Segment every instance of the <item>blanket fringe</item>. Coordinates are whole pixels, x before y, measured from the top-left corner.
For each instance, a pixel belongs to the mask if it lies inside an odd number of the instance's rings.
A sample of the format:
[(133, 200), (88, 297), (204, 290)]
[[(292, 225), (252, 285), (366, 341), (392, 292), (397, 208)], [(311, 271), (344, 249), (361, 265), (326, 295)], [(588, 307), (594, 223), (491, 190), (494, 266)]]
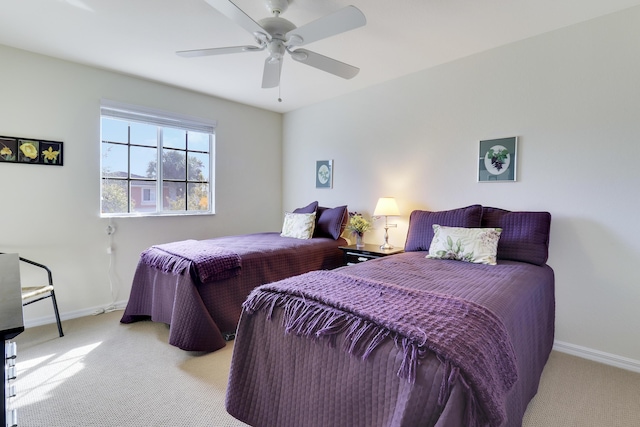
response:
[(190, 268), (191, 263), (188, 259), (177, 257), (167, 257), (166, 253), (155, 249), (152, 247), (141, 253), (141, 261), (148, 265), (153, 266), (166, 273), (178, 274), (182, 274)]
[(406, 337), (401, 337), (383, 326), (363, 319), (353, 314), (331, 308), (300, 297), (285, 298), (277, 293), (251, 293), (249, 298), (244, 302), (243, 307), (248, 314), (253, 314), (258, 311), (264, 310), (268, 319), (272, 320), (275, 307), (280, 305), (284, 310), (283, 325), (285, 333), (310, 338), (316, 340), (325, 339), (330, 347), (335, 347), (337, 337), (340, 333), (345, 332), (344, 348), (346, 352), (364, 360), (382, 343), (392, 336), (396, 345), (402, 348), (404, 356), (397, 375), (411, 383), (415, 383), (418, 361), (425, 356), (427, 349), (423, 347), (423, 343), (417, 343)]
[[(410, 289), (395, 285), (332, 271), (317, 271), (255, 288), (242, 306), (249, 315), (264, 309), (271, 320), (275, 306), (283, 307), (283, 325), (285, 332), (317, 340), (324, 339), (332, 346), (336, 345), (338, 335), (344, 338), (344, 350), (350, 354), (365, 359), (385, 340), (392, 339), (402, 356), (397, 376), (412, 383), (416, 382), (420, 361), (433, 351), (444, 367), (437, 403), (445, 406), (454, 387), (460, 386), (466, 400), (468, 425), (502, 425), (506, 418), (505, 397), (518, 378), (515, 355), (506, 330), (499, 318), (487, 308), (473, 302), (450, 296)], [(408, 311), (403, 316), (395, 317), (404, 308)]]

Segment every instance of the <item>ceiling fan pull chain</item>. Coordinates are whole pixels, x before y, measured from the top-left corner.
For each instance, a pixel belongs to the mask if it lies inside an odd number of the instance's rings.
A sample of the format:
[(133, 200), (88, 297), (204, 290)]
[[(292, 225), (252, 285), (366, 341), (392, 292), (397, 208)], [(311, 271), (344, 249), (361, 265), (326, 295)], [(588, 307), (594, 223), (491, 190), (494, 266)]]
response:
[(281, 85), (279, 85), (278, 88), (279, 95), (278, 98), (278, 102), (282, 102), (281, 95)]

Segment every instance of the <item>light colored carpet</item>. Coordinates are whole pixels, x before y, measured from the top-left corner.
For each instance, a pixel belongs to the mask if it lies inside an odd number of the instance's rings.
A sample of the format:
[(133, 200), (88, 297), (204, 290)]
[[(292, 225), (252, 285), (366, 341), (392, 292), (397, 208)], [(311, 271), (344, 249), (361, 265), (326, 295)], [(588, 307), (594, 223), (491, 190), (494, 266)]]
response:
[[(119, 323), (122, 311), (63, 322), (65, 337), (59, 338), (54, 324), (29, 329), (18, 337), (18, 378), (16, 382), (18, 392), (11, 404), (17, 409), (20, 427), (105, 426), (198, 426), (227, 427), (246, 426), (227, 414), (224, 408), (224, 396), (233, 345), (213, 353), (203, 354), (183, 351), (168, 344), (168, 326), (147, 321), (126, 325)], [(640, 427), (640, 375), (553, 351), (544, 372), (538, 394), (530, 404), (522, 426), (575, 427), (606, 426), (627, 427)]]

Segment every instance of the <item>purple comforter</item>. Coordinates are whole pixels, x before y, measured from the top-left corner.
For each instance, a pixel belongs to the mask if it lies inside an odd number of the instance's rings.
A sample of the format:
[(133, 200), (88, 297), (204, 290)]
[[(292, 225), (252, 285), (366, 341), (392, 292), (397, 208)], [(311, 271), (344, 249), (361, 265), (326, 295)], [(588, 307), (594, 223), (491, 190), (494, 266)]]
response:
[[(158, 246), (171, 252), (179, 252), (185, 257), (204, 262), (206, 258), (201, 249), (209, 245), (214, 253), (222, 254), (225, 258), (239, 256), (241, 268), (221, 269), (221, 276), (210, 275), (211, 269), (207, 267), (207, 275), (200, 277), (190, 269), (174, 268), (173, 260), (167, 264), (173, 268), (162, 268), (163, 258), (152, 260), (147, 256), (141, 256), (134, 276), (130, 297), (121, 322), (126, 323), (149, 319), (170, 324), (169, 343), (182, 349), (194, 351), (213, 351), (226, 346), (223, 334), (227, 332), (235, 332), (242, 305), (248, 294), (257, 286), (315, 270), (330, 269), (343, 265), (343, 253), (338, 247), (347, 243), (344, 239), (316, 238), (305, 240), (281, 237), (277, 232), (222, 237), (200, 241), (195, 251), (183, 248), (183, 241), (176, 250), (175, 244)], [(209, 266), (214, 265), (215, 261), (208, 260)], [(177, 262), (183, 266), (192, 264), (188, 263)], [(230, 273), (239, 271), (239, 275)]]
[[(418, 359), (414, 383), (397, 374), (406, 363), (407, 341), (395, 339), (371, 339), (377, 334), (362, 328), (354, 328), (365, 337), (367, 351), (364, 359), (349, 351), (353, 343), (353, 330), (335, 321), (327, 322), (311, 315), (315, 310), (296, 309), (294, 301), (303, 299), (292, 288), (272, 299), (271, 320), (262, 315), (252, 314), (254, 303), (249, 300), (239, 324), (227, 395), (227, 410), (235, 417), (253, 426), (457, 426), (482, 425), (519, 426), (529, 401), (535, 395), (541, 373), (552, 347), (554, 326), (554, 273), (549, 267), (502, 260), (496, 267), (454, 261), (424, 259), (426, 252), (411, 252), (343, 268), (335, 271), (364, 279), (352, 281), (370, 296), (344, 297), (347, 291), (337, 291), (334, 286), (352, 286), (334, 278), (326, 277), (329, 294), (342, 294), (342, 303), (324, 301), (322, 287), (311, 284), (312, 292), (304, 297), (308, 306), (322, 305), (327, 313), (337, 311), (380, 325), (380, 312), (389, 312), (386, 330), (409, 329), (400, 335), (418, 337), (424, 332), (426, 350)], [(475, 354), (461, 359), (472, 327), (466, 315), (455, 314), (459, 319), (437, 316), (438, 297), (464, 302), (470, 316), (486, 312), (499, 331), (491, 338), (499, 355), (493, 354), (489, 343), (483, 343)], [(331, 340), (319, 339), (314, 333), (331, 329)], [(370, 310), (363, 308), (371, 302), (384, 305)], [(440, 344), (451, 347), (441, 352)], [(412, 298), (425, 298), (417, 304)], [(508, 366), (515, 361), (515, 371)], [(278, 283), (266, 287), (273, 290)]]

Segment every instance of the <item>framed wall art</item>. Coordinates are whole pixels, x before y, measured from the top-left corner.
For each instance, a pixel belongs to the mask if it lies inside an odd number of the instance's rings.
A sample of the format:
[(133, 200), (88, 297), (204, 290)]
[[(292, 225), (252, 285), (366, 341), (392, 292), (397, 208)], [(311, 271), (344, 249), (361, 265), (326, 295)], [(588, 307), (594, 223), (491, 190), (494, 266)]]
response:
[(59, 166), (63, 165), (63, 142), (13, 137), (0, 136), (0, 163), (38, 164)]
[(479, 141), (478, 176), (478, 182), (511, 182), (516, 181), (517, 151), (517, 137), (509, 137), (499, 139), (485, 140)]
[(315, 176), (316, 188), (332, 188), (333, 184), (333, 160), (321, 160), (316, 162)]

